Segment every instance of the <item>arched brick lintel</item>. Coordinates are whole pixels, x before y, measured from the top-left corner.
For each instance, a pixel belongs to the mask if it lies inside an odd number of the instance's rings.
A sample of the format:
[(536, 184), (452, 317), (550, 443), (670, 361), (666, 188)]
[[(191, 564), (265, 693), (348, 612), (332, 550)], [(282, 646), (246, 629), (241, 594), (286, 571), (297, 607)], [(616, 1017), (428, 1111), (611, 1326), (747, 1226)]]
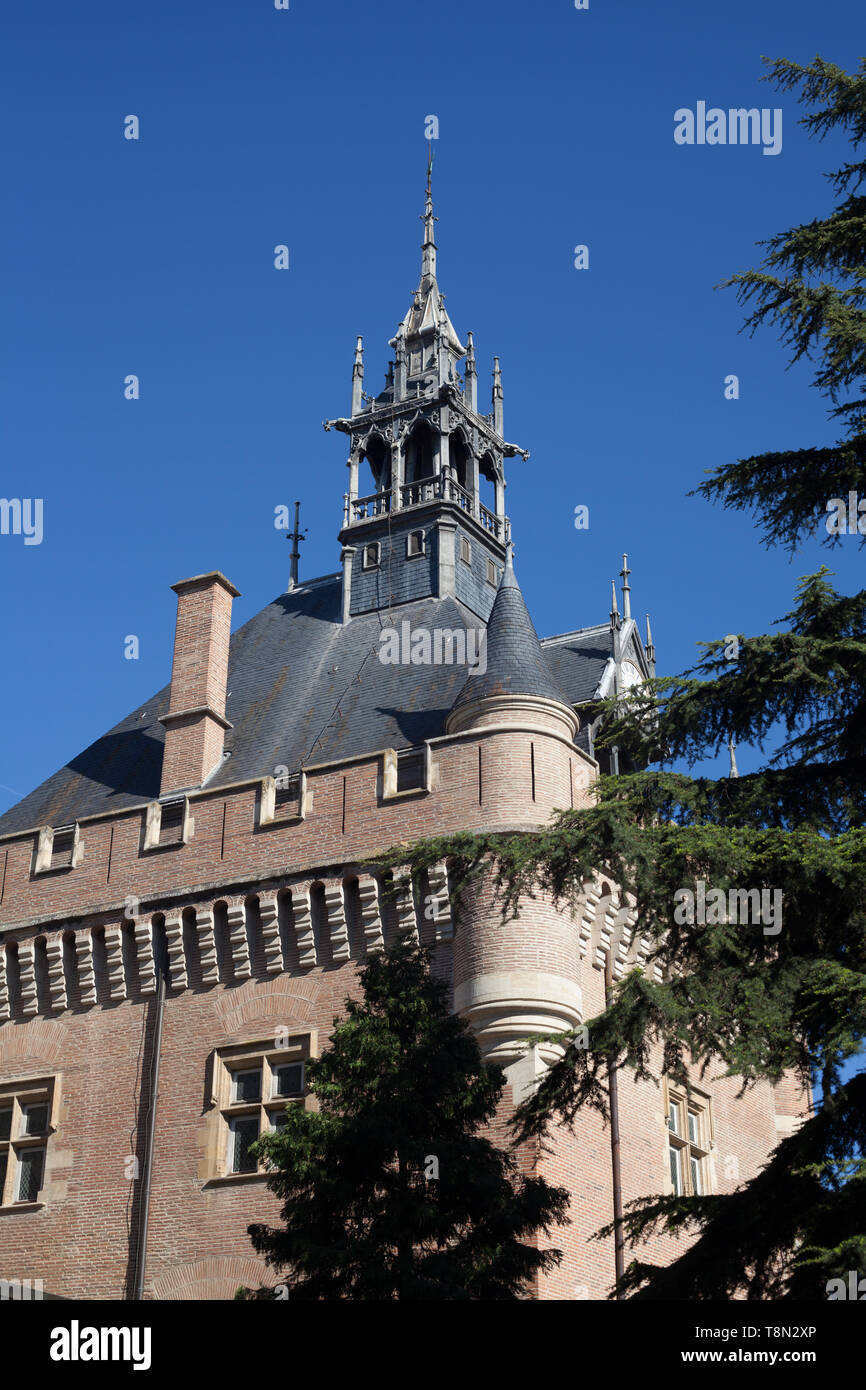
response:
[(210, 1257), (179, 1266), (155, 1280), (148, 1297), (155, 1301), (221, 1301), (232, 1300), (240, 1286), (256, 1288), (260, 1285), (275, 1285), (280, 1281), (263, 1262), (251, 1257)]

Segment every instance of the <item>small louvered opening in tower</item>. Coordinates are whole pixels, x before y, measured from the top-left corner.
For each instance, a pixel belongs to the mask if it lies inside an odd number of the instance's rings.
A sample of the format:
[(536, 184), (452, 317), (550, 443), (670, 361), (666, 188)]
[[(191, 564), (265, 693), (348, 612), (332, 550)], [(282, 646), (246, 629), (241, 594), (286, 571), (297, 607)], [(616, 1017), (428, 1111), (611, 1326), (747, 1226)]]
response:
[(55, 869), (71, 867), (73, 858), (75, 837), (75, 825), (54, 828), (50, 868)]
[(286, 818), (299, 815), (300, 811), (301, 777), (300, 772), (283, 778), (277, 779), (275, 791), (274, 812), (275, 818)]
[(398, 751), (397, 762), (397, 792), (421, 789), (425, 788), (425, 776), (426, 750), (423, 748)]
[(182, 842), (185, 816), (185, 800), (166, 802), (162, 806), (161, 811), (159, 845), (177, 844)]

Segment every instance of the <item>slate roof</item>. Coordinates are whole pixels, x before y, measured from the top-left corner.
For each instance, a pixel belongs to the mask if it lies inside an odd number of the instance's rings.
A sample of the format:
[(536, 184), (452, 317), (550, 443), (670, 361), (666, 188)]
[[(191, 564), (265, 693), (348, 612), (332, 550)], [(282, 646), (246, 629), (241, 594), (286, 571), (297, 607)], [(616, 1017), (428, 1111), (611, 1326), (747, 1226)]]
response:
[[(445, 720), (467, 678), (463, 666), (385, 665), (379, 659), (381, 626), (388, 622), (386, 615), (373, 612), (341, 625), (341, 577), (337, 573), (280, 595), (231, 636), (226, 715), (234, 727), (225, 736), (230, 756), (207, 783), (214, 787), (273, 774), (279, 764), (290, 768), (335, 761), (386, 747), (405, 748), (443, 734)], [(47, 824), (58, 825), (158, 798), (165, 731), (157, 717), (168, 709), (167, 685), (0, 818), (0, 836)], [(526, 642), (519, 652), (494, 638), (488, 645), (488, 675), (502, 682), (511, 679), (504, 660), (509, 651), (519, 661), (520, 685), (535, 680), (532, 692), (575, 703), (591, 698), (605, 667), (610, 645), (601, 627), (549, 639), (540, 646), (520, 592), (507, 586), (503, 604), (511, 621), (530, 631), (536, 647), (529, 656)], [(427, 598), (395, 609), (394, 627), (407, 619), (414, 628), (477, 629), (479, 619), (456, 599)]]
[(486, 658), (485, 671), (469, 676), (453, 704), (456, 709), (489, 696), (504, 694), (530, 695), (570, 703), (553, 677), (515, 576), (509, 549), (507, 562), (487, 624)]
[(612, 635), (609, 622), (567, 634), (543, 639), (541, 643), (545, 658), (555, 680), (568, 695), (571, 704), (585, 703), (594, 697), (608, 662), (614, 657)]

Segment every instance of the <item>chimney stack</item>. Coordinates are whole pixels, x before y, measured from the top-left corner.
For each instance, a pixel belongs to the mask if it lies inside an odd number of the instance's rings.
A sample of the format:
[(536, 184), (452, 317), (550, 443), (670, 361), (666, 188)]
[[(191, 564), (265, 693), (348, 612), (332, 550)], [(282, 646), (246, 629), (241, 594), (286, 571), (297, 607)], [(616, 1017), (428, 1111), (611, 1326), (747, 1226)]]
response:
[(220, 572), (212, 572), (181, 581), (171, 586), (178, 596), (178, 605), (169, 706), (168, 712), (159, 719), (165, 725), (165, 741), (160, 796), (200, 786), (219, 764), (222, 757), (225, 731), (233, 726), (225, 719), (225, 709), (232, 602), (240, 593)]

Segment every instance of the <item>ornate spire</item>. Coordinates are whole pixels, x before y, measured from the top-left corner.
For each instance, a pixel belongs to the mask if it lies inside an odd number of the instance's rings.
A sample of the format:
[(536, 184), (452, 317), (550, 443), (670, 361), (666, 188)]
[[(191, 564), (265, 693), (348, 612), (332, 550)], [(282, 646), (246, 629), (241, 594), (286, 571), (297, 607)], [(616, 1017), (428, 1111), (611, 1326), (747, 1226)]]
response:
[(611, 580), (611, 597), (610, 625), (613, 630), (618, 630), (620, 625), (620, 617), (618, 607), (615, 581)]
[(433, 212), (432, 191), (432, 142), (429, 142), (425, 211), (422, 219), (424, 223), (424, 238), (422, 244), (422, 272), (421, 289), (429, 288), (431, 282), (435, 282), (436, 272), (436, 262), (435, 223), (436, 219)]
[[(437, 264), (436, 260), (435, 223), (431, 186), (432, 151), (428, 165), (425, 209), (422, 218), (424, 224), (421, 277), (410, 308), (389, 346), (395, 347), (401, 335), (408, 365), (407, 385), (412, 381), (437, 376), (441, 385), (443, 376), (449, 381), (454, 379), (456, 364), (465, 352), (446, 310), (436, 276)], [(447, 370), (442, 361), (441, 349), (448, 360)]]
[(735, 743), (732, 735), (729, 735), (729, 740), (728, 744), (730, 759), (730, 765), (729, 778), (735, 778), (739, 777), (735, 754)]

